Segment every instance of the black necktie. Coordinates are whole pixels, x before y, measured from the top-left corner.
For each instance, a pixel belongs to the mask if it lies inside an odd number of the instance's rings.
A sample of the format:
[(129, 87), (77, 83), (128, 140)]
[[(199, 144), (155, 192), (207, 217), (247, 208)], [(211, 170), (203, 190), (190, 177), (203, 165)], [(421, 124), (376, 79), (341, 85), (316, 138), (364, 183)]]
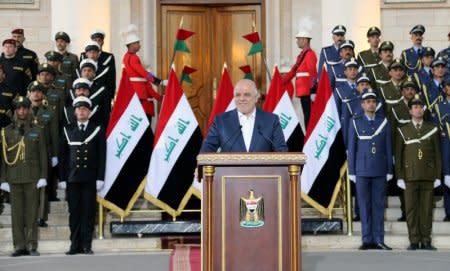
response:
[(80, 131), (84, 131), (85, 125), (84, 124), (80, 124)]
[(422, 54), (422, 49), (420, 48), (419, 47), (417, 51), (419, 56), (423, 55)]

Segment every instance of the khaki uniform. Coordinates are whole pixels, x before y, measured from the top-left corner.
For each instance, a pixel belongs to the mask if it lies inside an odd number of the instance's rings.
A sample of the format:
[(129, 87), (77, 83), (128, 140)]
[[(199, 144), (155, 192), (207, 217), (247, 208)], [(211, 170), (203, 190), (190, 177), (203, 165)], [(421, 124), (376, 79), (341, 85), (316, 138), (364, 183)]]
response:
[(12, 221), (13, 245), (16, 250), (32, 250), (37, 248), (37, 236), (38, 190), (36, 186), (38, 179), (47, 179), (47, 148), (44, 134), (41, 128), (28, 121), (21, 129), (16, 121), (1, 130), (2, 138), (1, 182), (8, 182), (11, 190), (10, 197)]
[(74, 54), (69, 52), (65, 52), (63, 55), (63, 61), (61, 65), (61, 72), (64, 74), (69, 78), (72, 83), (77, 77), (76, 70), (77, 70), (79, 66), (79, 62), (78, 57)]
[(393, 107), (397, 104), (402, 101), (402, 97), (400, 87), (400, 83), (399, 85), (395, 85), (392, 80), (387, 81), (389, 82), (383, 84), (379, 84), (379, 92), (381, 97), (385, 104), (385, 114), (388, 115), (390, 114)]
[(405, 181), (406, 187), (404, 192), (406, 215), (410, 244), (431, 243), (431, 237), (433, 206), (433, 184), (435, 180), (441, 178), (441, 157), (438, 128), (431, 123), (423, 121), (420, 128), (416, 128), (411, 120), (411, 122), (398, 129), (396, 140), (395, 161), (397, 178)]
[(381, 60), (379, 55), (378, 52), (372, 52), (371, 48), (367, 50), (361, 51), (358, 55), (358, 62), (363, 66), (366, 73), (368, 74), (370, 73), (372, 68), (376, 66)]

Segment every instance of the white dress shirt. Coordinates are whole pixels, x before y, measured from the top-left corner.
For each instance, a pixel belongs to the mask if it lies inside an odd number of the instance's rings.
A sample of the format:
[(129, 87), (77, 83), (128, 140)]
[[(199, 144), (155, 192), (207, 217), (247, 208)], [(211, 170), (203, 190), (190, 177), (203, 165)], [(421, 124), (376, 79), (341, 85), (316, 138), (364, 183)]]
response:
[(242, 127), (242, 133), (245, 145), (247, 152), (249, 151), (250, 146), (255, 123), (255, 121), (256, 107), (249, 116), (247, 116), (238, 111), (239, 122)]
[(77, 121), (78, 129), (81, 130), (81, 125), (84, 125), (83, 131), (86, 131), (87, 126), (89, 122), (89, 120), (85, 122), (84, 123), (79, 121)]

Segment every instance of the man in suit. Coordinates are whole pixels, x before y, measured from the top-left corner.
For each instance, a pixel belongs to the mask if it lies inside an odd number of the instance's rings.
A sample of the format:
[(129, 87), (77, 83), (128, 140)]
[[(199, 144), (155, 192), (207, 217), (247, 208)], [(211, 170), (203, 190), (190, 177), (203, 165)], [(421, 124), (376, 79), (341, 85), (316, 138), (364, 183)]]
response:
[(410, 32), (411, 38), (413, 45), (412, 47), (407, 49), (403, 50), (401, 57), (407, 68), (407, 74), (412, 75), (416, 72), (421, 69), (421, 63), (420, 59), (424, 51), (424, 48), (422, 44), (423, 39), (423, 35), (425, 32), (425, 27), (419, 24), (413, 27)]
[(363, 114), (353, 118), (349, 126), (348, 151), (349, 174), (350, 178), (356, 181), (357, 199), (359, 204), (362, 232), (362, 244), (359, 249), (362, 250), (372, 249), (391, 250), (391, 248), (384, 244), (384, 212), (386, 196), (386, 180), (392, 179), (393, 172), (392, 161), (391, 130), (389, 123), (387, 119), (376, 114), (377, 102), (377, 95), (370, 89), (365, 91), (361, 96), (361, 105), (364, 111)]
[(409, 103), (411, 122), (399, 128), (396, 138), (395, 151), (395, 168), (399, 186), (405, 187), (404, 195), (405, 201), (406, 218), (410, 245), (407, 249), (412, 250), (422, 249), (425, 250), (437, 250), (431, 243), (432, 222), (434, 198), (433, 189), (434, 184), (440, 183), (441, 173), (441, 155), (438, 128), (431, 123), (423, 120), (425, 109), (424, 103), (417, 94)]
[(87, 254), (93, 254), (92, 247), (92, 238), (94, 227), (96, 204), (96, 192), (103, 187), (104, 182), (106, 151), (106, 142), (104, 128), (100, 125), (89, 120), (90, 113), (92, 104), (88, 97), (78, 97), (73, 102), (77, 121), (72, 125), (63, 128), (63, 134), (61, 142), (60, 153), (61, 160), (60, 169), (60, 177), (61, 181), (59, 185), (60, 189), (67, 189), (67, 196), (69, 207), (69, 223), (71, 234), (71, 245), (67, 255), (72, 255), (80, 253)]
[(204, 142), (200, 151), (201, 153), (210, 152), (287, 152), (288, 150), (280, 124), (279, 118), (274, 114), (260, 110), (256, 106), (260, 95), (253, 81), (246, 79), (239, 80), (234, 89), (234, 98), (236, 105), (236, 109), (224, 113), (216, 117), (208, 132), (208, 135)]

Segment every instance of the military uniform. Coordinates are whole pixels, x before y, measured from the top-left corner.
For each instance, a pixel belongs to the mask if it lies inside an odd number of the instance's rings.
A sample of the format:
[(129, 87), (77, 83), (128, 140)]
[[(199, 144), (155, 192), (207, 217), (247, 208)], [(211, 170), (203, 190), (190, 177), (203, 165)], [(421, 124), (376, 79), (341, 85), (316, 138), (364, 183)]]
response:
[[(414, 79), (415, 79), (418, 86), (422, 86), (427, 84), (431, 81), (433, 77), (432, 70), (431, 66), (425, 66), (422, 62), (422, 67), (415, 73), (414, 74)], [(422, 58), (430, 56), (434, 58), (435, 54), (435, 52), (433, 48), (429, 47), (425, 47), (423, 52), (422, 54)]]
[[(339, 46), (333, 44), (329, 46), (327, 46), (322, 48), (320, 53), (318, 67), (318, 75), (317, 79), (319, 80), (322, 68), (324, 64), (327, 65), (331, 65), (335, 64), (340, 61), (339, 48)], [(344, 35), (346, 34), (346, 30), (345, 26), (341, 25), (338, 25), (333, 28), (332, 33), (333, 34), (340, 35)]]
[(16, 95), (25, 96), (26, 94), (26, 90), (29, 83), (31, 81), (28, 75), (29, 71), (25, 62), (16, 55), (11, 58), (7, 58), (4, 56), (0, 57), (0, 62), (3, 66), (6, 74), (5, 82), (10, 88), (13, 92), (15, 97)]
[[(380, 61), (373, 66), (369, 67), (367, 73), (370, 78), (372, 83), (372, 87), (376, 87), (380, 85), (381, 84), (387, 83), (391, 78), (389, 74), (389, 68), (392, 63), (387, 63), (383, 62), (380, 58)], [(385, 42), (382, 42), (379, 48), (379, 54), (380, 56), (382, 51), (392, 51), (394, 50), (394, 46), (392, 42), (388, 41), (383, 41)]]
[[(10, 196), (12, 221), (13, 243), (15, 251), (12, 256), (28, 255), (28, 249), (32, 255), (36, 255), (38, 232), (37, 233), (38, 195), (37, 184), (44, 182), (47, 177), (47, 149), (45, 137), (41, 128), (28, 121), (21, 125), (18, 120), (14, 120), (13, 122), (1, 131), (3, 152), (1, 170), (1, 182), (8, 182), (11, 191)], [(16, 108), (22, 105), (27, 98), (19, 97), (16, 103)]]
[[(423, 47), (417, 47), (413, 46), (413, 47), (403, 50), (401, 54), (401, 58), (403, 62), (407, 69), (407, 74), (411, 76), (412, 75), (421, 69), (421, 59), (423, 52), (424, 54), (425, 48)], [(410, 34), (417, 33), (423, 35), (425, 32), (425, 27), (422, 25), (416, 25), (411, 29)]]
[(437, 57), (442, 57), (442, 58), (446, 63), (447, 72), (446, 76), (449, 76), (450, 74), (450, 45), (449, 47), (442, 50), (438, 53)]
[(9, 124), (11, 123), (12, 111), (13, 111), (12, 106), (12, 102), (14, 97), (14, 93), (4, 82), (0, 82), (0, 128), (4, 128), (5, 127)]
[[(421, 123), (415, 123), (411, 122), (399, 128), (396, 138), (395, 157), (396, 173), (399, 181), (404, 180), (406, 188), (404, 192), (406, 215), (409, 239), (411, 244), (408, 249), (414, 250), (419, 248), (419, 242), (423, 249), (436, 249), (431, 246), (431, 237), (433, 206), (433, 183), (437, 180), (441, 178), (441, 157), (438, 128), (431, 123), (424, 121)], [(417, 95), (408, 105), (420, 104), (424, 105)]]
[[(357, 59), (360, 64), (364, 69), (365, 73), (369, 74), (371, 72), (371, 68), (375, 67), (381, 60), (378, 48), (376, 51), (372, 51), (372, 49), (366, 49), (368, 50), (364, 50), (359, 53)], [(377, 27), (372, 27), (368, 29), (367, 35), (368, 39), (371, 36), (376, 35), (380, 36), (381, 34), (381, 30)]]
[[(367, 115), (363, 114), (352, 119), (349, 129), (348, 148), (349, 175), (355, 176), (356, 182), (357, 198), (360, 208), (363, 245), (361, 247), (362, 250), (374, 248), (391, 250), (384, 243), (384, 213), (386, 194), (386, 180), (392, 178), (393, 170), (392, 163), (391, 129), (387, 119), (376, 114), (370, 120)], [(370, 89), (361, 95), (361, 99), (376, 99), (377, 97)]]

